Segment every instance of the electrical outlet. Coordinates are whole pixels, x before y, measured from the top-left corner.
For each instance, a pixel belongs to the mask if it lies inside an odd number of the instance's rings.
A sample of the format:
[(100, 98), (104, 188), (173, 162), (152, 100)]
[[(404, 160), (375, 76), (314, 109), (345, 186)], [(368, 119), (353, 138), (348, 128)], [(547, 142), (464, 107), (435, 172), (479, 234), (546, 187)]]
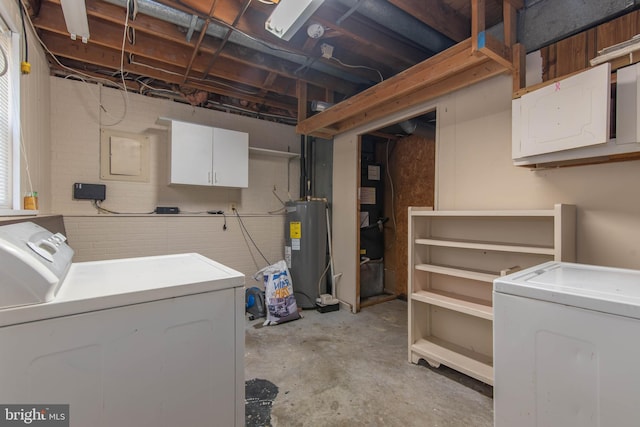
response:
[(229, 205), (229, 212), (233, 213), (233, 212), (237, 210), (237, 204), (235, 202), (231, 202)]

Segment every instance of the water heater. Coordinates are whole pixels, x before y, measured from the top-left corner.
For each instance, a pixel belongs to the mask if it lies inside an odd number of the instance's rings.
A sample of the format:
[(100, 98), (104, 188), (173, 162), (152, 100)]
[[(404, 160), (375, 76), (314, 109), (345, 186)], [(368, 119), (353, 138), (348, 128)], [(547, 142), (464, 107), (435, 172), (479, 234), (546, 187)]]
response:
[(302, 308), (316, 308), (316, 299), (322, 293), (327, 293), (326, 286), (326, 280), (320, 280), (327, 264), (327, 243), (326, 202), (322, 200), (311, 200), (309, 201), (291, 201), (286, 203), (285, 240), (285, 258), (290, 272), (297, 305)]

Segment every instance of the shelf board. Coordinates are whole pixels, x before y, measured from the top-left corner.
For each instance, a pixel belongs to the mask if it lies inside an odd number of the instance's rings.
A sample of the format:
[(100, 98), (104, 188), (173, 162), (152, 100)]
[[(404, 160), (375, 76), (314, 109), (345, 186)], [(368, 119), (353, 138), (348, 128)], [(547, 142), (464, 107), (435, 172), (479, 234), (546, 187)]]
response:
[(249, 147), (249, 152), (255, 154), (259, 154), (277, 157), (294, 158), (301, 156), (297, 153), (280, 151), (268, 149), (253, 147)]
[(428, 272), (474, 280), (491, 283), (501, 275), (497, 273), (470, 270), (452, 267), (442, 266), (430, 264), (416, 264), (415, 269)]
[(551, 247), (521, 245), (502, 243), (450, 240), (434, 239), (416, 239), (415, 242), (418, 245), (425, 245), (456, 248), (505, 252), (523, 253), (549, 255), (553, 256), (555, 253), (555, 249)]
[(504, 218), (516, 218), (521, 219), (546, 217), (553, 221), (556, 211), (552, 209), (536, 210), (538, 209), (524, 210), (463, 210), (457, 211), (437, 210), (413, 209), (412, 207), (411, 216), (442, 218), (467, 218), (471, 219), (484, 218), (492, 219), (493, 217)]
[(493, 362), (491, 357), (471, 351), (465, 348), (434, 337), (430, 337), (417, 340), (411, 347), (411, 351), (420, 357), (443, 364), (465, 374), (473, 377), (488, 384), (493, 385)]
[(442, 307), (451, 310), (493, 321), (493, 309), (490, 301), (480, 299), (444, 291), (428, 290), (430, 291), (421, 290), (411, 294), (412, 300)]

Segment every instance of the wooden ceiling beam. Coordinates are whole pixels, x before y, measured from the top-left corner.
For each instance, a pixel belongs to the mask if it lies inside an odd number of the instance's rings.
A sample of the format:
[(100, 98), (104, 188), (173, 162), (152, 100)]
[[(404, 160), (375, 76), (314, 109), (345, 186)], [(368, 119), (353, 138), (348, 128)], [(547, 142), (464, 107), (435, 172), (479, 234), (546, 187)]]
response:
[(400, 99), (394, 100), (340, 122), (331, 129), (335, 134), (343, 132), (369, 122), (386, 117), (392, 114), (447, 94), (495, 76), (501, 74), (508, 72), (501, 64), (494, 61), (486, 60), (486, 61), (454, 75), (447, 79), (430, 84)]
[[(154, 38), (143, 32), (137, 34), (135, 44), (125, 43), (125, 52), (134, 54), (138, 59), (143, 58), (154, 60), (166, 64), (183, 68), (182, 72), (184, 76), (184, 68), (190, 61), (189, 52), (172, 43), (166, 43), (160, 46)], [(252, 67), (246, 67), (244, 63), (231, 60), (219, 63), (215, 70), (211, 72), (212, 77), (222, 78), (231, 81), (236, 81), (257, 88), (261, 88), (265, 78), (270, 73), (268, 71)], [(96, 35), (89, 39), (89, 44), (116, 50), (120, 50), (122, 45), (122, 31), (108, 22), (92, 19), (91, 27)], [(47, 21), (39, 24), (39, 28), (48, 31), (63, 35), (67, 34), (62, 13), (58, 10), (50, 13)], [(295, 90), (284, 82), (279, 86), (272, 86), (272, 90), (290, 96), (295, 96)], [(193, 66), (196, 71), (202, 73), (206, 65), (206, 55), (197, 55), (193, 62)]]
[(416, 65), (373, 87), (334, 106), (329, 109), (298, 124), (298, 133), (307, 134), (317, 129), (322, 129), (329, 125), (343, 120), (358, 113), (375, 107), (392, 99), (399, 98), (421, 88), (427, 83), (445, 79), (448, 76), (478, 63), (486, 61), (485, 55), (474, 55), (471, 49), (471, 40), (467, 39), (466, 41), (459, 43), (431, 58)]
[[(290, 86), (294, 86), (296, 80), (300, 79), (342, 93), (352, 94), (358, 90), (358, 86), (328, 74), (313, 70), (306, 70), (304, 74), (295, 73), (301, 65), (236, 45), (228, 44), (222, 52), (220, 57), (242, 64), (246, 67), (260, 69), (269, 72), (276, 72), (282, 77), (292, 80)], [(137, 19), (128, 23), (139, 33), (145, 33), (157, 38), (193, 49), (195, 43), (186, 41), (184, 32), (179, 30), (178, 26), (139, 13)], [(124, 26), (124, 8), (99, 1), (87, 3), (87, 12), (89, 16), (118, 25)], [(60, 0), (45, 0), (42, 5), (47, 9), (40, 16), (47, 16), (46, 20), (37, 17), (33, 19), (35, 27), (44, 27), (52, 13), (60, 13)], [(210, 36), (206, 36), (200, 48), (202, 55), (212, 55), (220, 45), (220, 41)]]
[[(137, 61), (145, 63), (149, 60), (155, 61), (161, 68), (167, 65), (177, 67), (178, 72), (184, 76), (185, 67), (190, 60), (189, 52), (173, 44), (167, 43), (158, 46), (154, 38), (142, 33), (136, 36), (135, 44), (125, 43), (125, 52), (134, 54)], [(255, 88), (261, 88), (268, 72), (253, 68), (244, 68), (242, 64), (225, 61), (219, 63), (215, 70), (211, 73), (212, 77), (233, 81)], [(120, 51), (122, 44), (122, 34), (110, 24), (102, 21), (92, 21), (91, 26), (99, 36), (90, 37), (88, 45), (94, 48), (100, 47)], [(53, 14), (47, 21), (47, 25), (39, 28), (64, 36), (67, 31), (60, 13), (56, 20)], [(206, 58), (202, 55), (198, 55), (193, 62), (193, 70), (202, 73), (206, 66)], [(291, 89), (284, 83), (281, 87), (271, 87), (274, 91), (289, 96), (295, 97), (295, 90)]]
[(339, 32), (343, 35), (352, 39), (368, 47), (367, 53), (372, 56), (379, 58), (384, 58), (384, 61), (395, 62), (401, 62), (404, 67), (413, 65), (418, 62), (427, 58), (431, 54), (416, 47), (413, 47), (399, 40), (381, 35), (380, 28), (374, 28), (356, 19), (352, 16), (345, 21), (343, 25), (339, 26), (335, 23), (342, 15), (343, 13), (330, 5), (325, 3), (314, 15), (312, 21), (317, 22), (333, 31)]
[(406, 12), (442, 34), (457, 42), (462, 41), (470, 37), (471, 33), (470, 29), (471, 21), (441, 0), (423, 0), (419, 1), (411, 0), (389, 0), (390, 3)]
[(276, 73), (270, 73), (265, 80), (262, 85), (262, 88), (260, 92), (262, 95), (266, 95), (266, 94), (273, 85), (278, 76)]
[[(225, 96), (244, 99), (251, 102), (289, 111), (295, 111), (297, 103), (295, 97), (289, 102), (266, 100), (256, 94), (247, 93), (240, 88), (236, 90), (215, 84), (215, 82), (207, 82), (189, 81), (183, 84), (182, 79), (181, 68), (167, 65), (151, 63), (149, 67), (125, 63), (124, 71), (148, 77), (171, 84), (203, 90)], [(44, 33), (43, 40), (51, 52), (58, 57), (65, 58), (86, 63), (109, 70), (119, 71), (120, 67), (120, 51), (108, 48), (96, 49), (89, 44), (85, 45), (72, 41), (70, 38), (52, 33)], [(226, 84), (233, 86), (233, 80)], [(159, 65), (163, 65), (163, 69), (159, 69)]]
[(295, 132), (305, 135), (335, 135), (435, 98), (502, 73), (511, 72), (511, 66), (505, 66), (504, 61), (497, 61), (481, 53), (472, 51), (472, 39), (467, 39), (431, 58), (377, 85), (318, 114), (298, 123)]

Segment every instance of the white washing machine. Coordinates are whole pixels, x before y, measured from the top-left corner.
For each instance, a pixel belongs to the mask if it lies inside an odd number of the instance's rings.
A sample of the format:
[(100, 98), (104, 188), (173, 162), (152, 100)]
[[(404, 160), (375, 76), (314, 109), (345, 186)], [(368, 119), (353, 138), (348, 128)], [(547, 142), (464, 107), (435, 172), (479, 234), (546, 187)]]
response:
[(244, 426), (244, 275), (198, 254), (183, 254), (79, 263), (72, 263), (73, 252), (61, 234), (54, 235), (36, 224), (28, 222), (0, 227), (0, 404), (69, 404), (70, 426), (136, 426)]
[(495, 280), (493, 297), (494, 311), (494, 414), (496, 427), (609, 427), (639, 426), (640, 403), (640, 271), (557, 262), (549, 262)]

